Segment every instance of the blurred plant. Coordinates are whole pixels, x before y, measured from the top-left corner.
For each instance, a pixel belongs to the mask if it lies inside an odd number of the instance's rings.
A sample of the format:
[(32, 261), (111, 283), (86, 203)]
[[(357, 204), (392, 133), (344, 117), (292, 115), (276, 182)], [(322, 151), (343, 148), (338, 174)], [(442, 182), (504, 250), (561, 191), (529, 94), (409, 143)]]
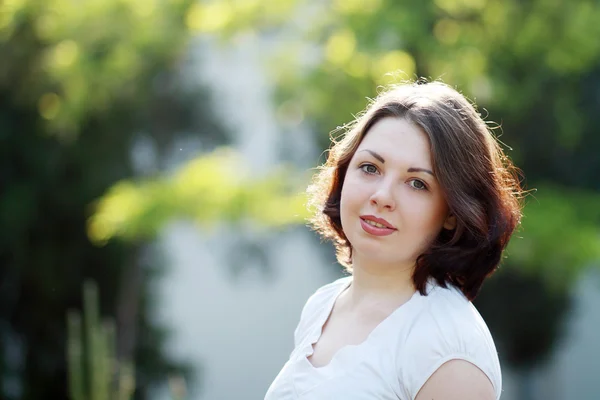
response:
[(4, 383), (10, 376), (11, 384), (0, 384), (0, 398), (10, 400), (32, 400), (42, 398), (65, 398), (67, 368), (65, 360), (66, 327), (63, 322), (66, 309), (79, 308), (81, 284), (87, 278), (95, 279), (103, 295), (101, 307), (106, 314), (114, 316), (119, 326), (118, 357), (135, 360), (137, 384), (135, 398), (144, 400), (147, 388), (180, 369), (181, 363), (172, 361), (161, 347), (167, 332), (148, 316), (153, 293), (148, 289), (153, 270), (160, 266), (155, 258), (139, 261), (146, 243), (111, 243), (100, 248), (91, 244), (86, 229), (90, 203), (102, 195), (114, 182), (130, 179), (134, 174), (131, 159), (132, 144), (143, 135), (157, 147), (157, 164), (164, 161), (162, 152), (174, 138), (201, 132), (204, 146), (211, 148), (225, 140), (222, 130), (212, 117), (206, 92), (202, 88), (180, 83), (180, 66), (184, 60), (190, 36), (185, 20), (193, 0), (92, 0), (81, 2), (58, 0), (8, 0), (0, 3), (0, 224), (3, 228), (0, 232), (0, 374)]
[[(116, 345), (115, 324), (113, 318), (107, 318), (101, 321), (97, 285), (92, 281), (85, 281), (83, 288), (83, 317), (78, 311), (69, 311), (67, 318), (68, 327), (67, 348), (68, 373), (69, 377), (69, 391), (71, 400), (130, 400), (133, 394), (135, 383), (135, 374), (132, 362), (118, 361), (116, 353)], [(84, 322), (82, 327), (82, 318)]]
[(165, 223), (174, 218), (185, 218), (194, 221), (205, 229), (220, 222), (236, 222), (246, 219), (251, 219), (261, 226), (280, 226), (303, 222), (307, 216), (303, 195), (293, 193), (301, 187), (290, 170), (282, 167), (265, 177), (251, 178), (240, 157), (230, 150), (223, 149), (195, 159), (176, 172), (174, 176), (139, 182), (123, 181), (116, 184), (102, 197), (97, 201), (94, 213), (88, 222), (88, 233), (92, 241), (100, 245), (115, 237), (132, 240), (153, 237)]
[(518, 268), (520, 274), (539, 277), (551, 291), (568, 292), (577, 278), (585, 269), (593, 267), (600, 257), (600, 194), (587, 190), (567, 188), (553, 184), (542, 184), (527, 198), (522, 225), (511, 241), (506, 253), (507, 267)]
[(180, 376), (174, 376), (169, 379), (169, 385), (171, 394), (174, 400), (184, 400), (186, 396), (187, 392), (185, 380)]
[[(287, 109), (298, 109), (321, 132), (327, 132), (348, 121), (352, 114), (364, 108), (365, 100), (374, 96), (374, 87), (420, 76), (443, 79), (475, 99), (480, 106), (490, 107), (507, 122), (507, 135), (526, 171), (546, 172), (554, 169), (557, 159), (546, 154), (561, 154), (573, 162), (575, 148), (592, 165), (599, 165), (594, 153), (582, 148), (595, 137), (589, 135), (589, 121), (581, 117), (586, 110), (580, 99), (584, 97), (597, 107), (599, 100), (586, 82), (597, 75), (600, 44), (595, 38), (600, 36), (600, 5), (582, 0), (549, 4), (546, 0), (521, 1), (517, 0), (410, 0), (401, 2), (388, 0), (331, 0), (319, 2), (308, 0), (285, 0), (284, 6), (273, 8), (268, 0), (215, 1), (202, 2), (193, 7), (186, 21), (194, 32), (219, 39), (252, 34), (272, 37), (275, 32), (285, 32), (286, 41), (269, 41), (272, 61), (267, 64), (278, 91), (279, 116), (285, 119)], [(571, 163), (577, 165), (578, 175), (570, 179), (578, 181), (593, 179), (592, 169), (579, 167), (582, 162)], [(526, 122), (551, 134), (538, 136), (515, 128)], [(190, 21), (220, 21), (209, 25)], [(322, 136), (324, 146), (328, 137)]]
[[(105, 116), (115, 102), (136, 100), (135, 95), (139, 89), (134, 84), (136, 76), (145, 75), (148, 69), (148, 60), (161, 58), (182, 52), (187, 32), (185, 25), (180, 22), (192, 2), (188, 0), (130, 0), (120, 1), (88, 0), (83, 4), (60, 0), (12, 0), (2, 2), (0, 18), (0, 43), (4, 57), (16, 59), (22, 63), (10, 62), (0, 64), (0, 86), (8, 86), (15, 77), (24, 73), (29, 75), (26, 80), (19, 80), (16, 92), (22, 102), (34, 102), (47, 125), (48, 132), (65, 140), (74, 140), (81, 131), (81, 124), (91, 115)], [(24, 64), (34, 63), (34, 68), (22, 70)], [(30, 26), (30, 31), (23, 29)]]
[[(83, 286), (83, 317), (80, 312), (71, 310), (67, 315), (68, 334), (67, 339), (67, 357), (69, 381), (69, 395), (71, 400), (129, 400), (133, 398), (135, 387), (135, 367), (131, 361), (117, 359), (115, 325), (114, 320), (109, 317), (101, 320), (100, 314), (98, 289), (95, 281), (87, 280)], [(183, 400), (186, 395), (185, 382), (181, 376), (169, 378), (169, 385), (173, 400)]]

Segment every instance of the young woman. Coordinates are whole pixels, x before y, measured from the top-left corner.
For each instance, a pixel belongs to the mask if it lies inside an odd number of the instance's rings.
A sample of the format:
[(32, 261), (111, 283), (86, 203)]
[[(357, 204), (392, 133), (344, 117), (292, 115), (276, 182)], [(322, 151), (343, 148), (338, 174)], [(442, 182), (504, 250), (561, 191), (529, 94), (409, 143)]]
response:
[(319, 289), (308, 299), (295, 332), (295, 347), (289, 359), (267, 392), (265, 400), (319, 399), (490, 400), (501, 398), (501, 373), (496, 348), (487, 326), (472, 304), (484, 281), (498, 266), (503, 251), (521, 216), (519, 178), (474, 106), (459, 93), (445, 84), (433, 82), (404, 84), (381, 94), (332, 146), (326, 163), (315, 176), (309, 191), (311, 202), (317, 210), (312, 222), (318, 233), (335, 243), (338, 260), (352, 274)]

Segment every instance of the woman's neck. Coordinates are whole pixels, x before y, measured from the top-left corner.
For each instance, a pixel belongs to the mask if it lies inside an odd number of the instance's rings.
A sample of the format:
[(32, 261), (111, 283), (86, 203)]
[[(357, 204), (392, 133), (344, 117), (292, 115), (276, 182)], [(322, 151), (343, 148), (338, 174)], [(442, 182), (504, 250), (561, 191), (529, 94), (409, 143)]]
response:
[(412, 278), (413, 266), (383, 266), (363, 263), (355, 258), (353, 261), (353, 280), (347, 292), (347, 298), (351, 307), (368, 307), (380, 305), (385, 307), (389, 306), (395, 308), (407, 301), (416, 291)]

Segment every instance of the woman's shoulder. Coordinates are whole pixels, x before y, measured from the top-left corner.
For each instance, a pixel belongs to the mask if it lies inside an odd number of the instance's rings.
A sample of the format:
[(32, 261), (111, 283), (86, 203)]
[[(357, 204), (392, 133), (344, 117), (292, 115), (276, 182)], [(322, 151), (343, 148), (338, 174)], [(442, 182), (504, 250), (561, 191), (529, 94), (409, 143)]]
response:
[[(480, 341), (487, 342), (491, 340), (491, 335), (485, 322), (475, 307), (464, 295), (459, 289), (451, 285), (444, 287), (434, 283), (429, 283), (427, 295), (421, 297), (424, 304), (419, 314), (415, 318), (414, 323), (417, 331), (422, 331), (441, 336), (445, 342), (455, 341), (457, 345), (466, 346), (472, 344), (476, 344)], [(418, 334), (414, 340), (418, 340)]]
[(425, 382), (441, 365), (450, 360), (459, 359), (467, 361), (479, 367), (489, 378), (499, 394), (501, 387), (501, 374), (497, 351), (489, 330), (484, 320), (470, 301), (455, 287), (449, 285), (445, 288), (436, 284), (429, 284), (427, 295), (420, 298), (423, 304), (419, 311), (414, 317), (411, 324), (411, 328), (403, 340), (402, 355), (399, 361), (399, 368), (404, 380), (410, 388), (409, 392), (414, 396)]

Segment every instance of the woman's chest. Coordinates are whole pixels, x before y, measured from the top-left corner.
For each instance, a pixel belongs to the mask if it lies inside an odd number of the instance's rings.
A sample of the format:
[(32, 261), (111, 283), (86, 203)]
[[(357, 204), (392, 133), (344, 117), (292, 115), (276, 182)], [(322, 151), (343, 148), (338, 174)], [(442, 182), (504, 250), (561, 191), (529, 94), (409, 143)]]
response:
[(307, 358), (310, 363), (317, 368), (327, 366), (339, 351), (347, 347), (358, 346), (365, 342), (371, 333), (380, 321), (376, 321), (372, 319), (360, 318), (353, 316), (335, 316), (333, 313), (330, 318), (324, 325), (321, 333), (315, 343), (311, 343), (311, 353)]
[(370, 399), (393, 400), (403, 399), (401, 385), (398, 379), (394, 361), (389, 353), (385, 354), (368, 347), (355, 346), (342, 349), (331, 362), (324, 367), (316, 368), (301, 353), (292, 357), (286, 364), (271, 386), (265, 400), (314, 400), (345, 399), (349, 400)]

